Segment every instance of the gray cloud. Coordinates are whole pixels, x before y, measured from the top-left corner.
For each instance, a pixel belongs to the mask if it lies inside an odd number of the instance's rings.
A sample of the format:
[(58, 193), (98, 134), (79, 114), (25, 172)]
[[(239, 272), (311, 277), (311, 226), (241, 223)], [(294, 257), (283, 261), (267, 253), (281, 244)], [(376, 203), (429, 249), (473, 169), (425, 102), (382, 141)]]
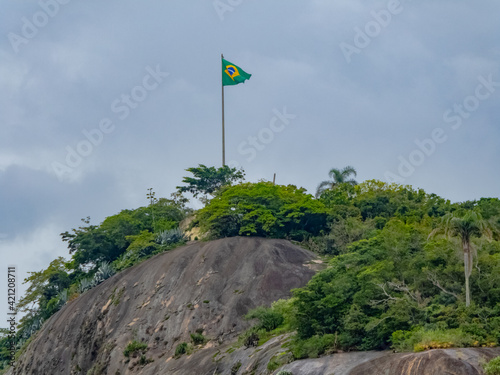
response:
[[(186, 168), (199, 164), (220, 165), (220, 53), (253, 75), (245, 84), (226, 88), (227, 159), (243, 165), (250, 180), (270, 179), (276, 171), (278, 183), (300, 185), (312, 192), (331, 167), (356, 166), (359, 179), (383, 179), (387, 171), (397, 172), (401, 157), (408, 158), (417, 141), (430, 137), (434, 128), (443, 128), (448, 138), (403, 181), (457, 201), (498, 195), (499, 178), (495, 173), (500, 156), (498, 150), (500, 89), (484, 100), (456, 131), (443, 121), (443, 113), (473, 94), (481, 75), (500, 81), (498, 36), (500, 3), (490, 0), (478, 2), (435, 1), (401, 2), (402, 10), (347, 63), (339, 44), (354, 43), (357, 28), (364, 30), (374, 15), (388, 8), (388, 1), (284, 1), (266, 2), (244, 1), (220, 18), (211, 2), (159, 1), (77, 1), (61, 5), (56, 14), (15, 52), (9, 40), (9, 32), (22, 36), (23, 16), (31, 22), (41, 9), (39, 3), (11, 2), (3, 4), (0, 27), (0, 214), (1, 233), (0, 250), (3, 255), (21, 245), (38, 260), (33, 267), (47, 266), (53, 246), (53, 258), (65, 252), (64, 244), (54, 245), (57, 234), (79, 224), (79, 218), (89, 215), (98, 222), (120, 210), (144, 205), (146, 189), (153, 186), (159, 196), (168, 196), (180, 182)], [(109, 118), (115, 126), (72, 171), (69, 177), (59, 180), (52, 163), (65, 163), (69, 148), (76, 149), (85, 138), (84, 132), (99, 128), (100, 120)], [(122, 120), (111, 105), (141, 85), (149, 67), (159, 67), (170, 74)], [(284, 109), (297, 116), (250, 160), (238, 151), (240, 144), (269, 127), (276, 110)], [(33, 232), (47, 238), (44, 253), (37, 252)]]

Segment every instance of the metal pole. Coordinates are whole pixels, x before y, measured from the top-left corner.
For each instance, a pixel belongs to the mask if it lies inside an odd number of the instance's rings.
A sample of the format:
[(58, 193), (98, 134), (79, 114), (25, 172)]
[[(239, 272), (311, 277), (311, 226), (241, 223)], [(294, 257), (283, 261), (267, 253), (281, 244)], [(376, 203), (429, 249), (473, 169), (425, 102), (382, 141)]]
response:
[[(223, 75), (222, 77), (223, 71), (221, 74), (222, 99), (222, 165), (224, 168), (225, 164), (225, 128), (224, 109), (224, 86), (222, 80)], [(222, 68), (222, 64), (223, 54), (221, 54), (221, 66)]]

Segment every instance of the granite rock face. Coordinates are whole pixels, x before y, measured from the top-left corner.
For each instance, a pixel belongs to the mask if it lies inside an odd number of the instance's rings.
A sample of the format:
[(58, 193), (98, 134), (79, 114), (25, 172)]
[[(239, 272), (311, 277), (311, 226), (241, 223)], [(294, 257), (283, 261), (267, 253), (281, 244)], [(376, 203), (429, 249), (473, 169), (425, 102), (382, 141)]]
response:
[[(242, 318), (251, 309), (289, 296), (291, 289), (305, 285), (314, 273), (310, 263), (315, 258), (313, 254), (284, 240), (236, 237), (207, 242), (196, 242), (154, 257), (116, 275), (69, 303), (47, 321), (30, 344), (15, 368), (7, 373), (12, 375), (101, 374), (194, 374), (213, 373), (217, 365), (212, 358), (219, 348), (233, 342), (250, 324)], [(190, 341), (190, 334), (203, 330), (203, 335), (210, 339), (207, 345), (190, 356), (177, 360), (172, 358), (177, 344)], [(132, 339), (147, 344), (145, 359), (124, 357), (123, 350)]]
[(462, 349), (439, 349), (418, 353), (366, 352), (341, 353), (316, 359), (310, 359), (298, 361), (286, 365), (281, 369), (287, 369), (295, 375), (384, 375), (480, 375), (484, 374), (480, 363), (484, 363), (500, 355), (500, 348), (464, 348)]
[[(69, 303), (47, 321), (36, 335), (14, 369), (10, 369), (7, 375), (127, 375), (131, 374), (152, 375), (270, 375), (267, 366), (272, 358), (288, 359), (292, 359), (283, 345), (289, 339), (289, 335), (278, 336), (255, 348), (236, 347), (237, 338), (250, 324), (242, 318), (251, 309), (289, 296), (291, 289), (305, 285), (313, 275), (319, 263), (313, 254), (284, 240), (234, 237), (210, 242), (196, 242), (154, 257), (111, 278)], [(420, 353), (364, 352), (339, 353), (324, 357), (290, 362), (274, 372), (285, 369), (296, 375), (483, 375), (480, 364), (500, 355), (500, 348), (437, 349)], [(202, 347), (196, 347), (191, 354), (174, 358), (175, 349), (181, 342), (190, 342), (190, 334), (199, 330), (210, 340)], [(142, 360), (140, 354), (124, 355), (124, 349), (133, 340), (147, 344)]]

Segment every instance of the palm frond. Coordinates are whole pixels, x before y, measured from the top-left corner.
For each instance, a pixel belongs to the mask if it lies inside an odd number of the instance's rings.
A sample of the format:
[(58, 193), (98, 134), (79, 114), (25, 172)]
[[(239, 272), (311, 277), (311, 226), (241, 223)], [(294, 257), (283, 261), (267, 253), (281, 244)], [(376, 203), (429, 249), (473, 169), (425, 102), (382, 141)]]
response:
[(357, 175), (357, 173), (354, 167), (350, 166), (346, 166), (341, 172), (343, 176), (347, 177), (351, 175), (354, 175), (355, 178)]
[(327, 181), (325, 180), (320, 183), (317, 188), (316, 191), (315, 197), (318, 198), (320, 197), (323, 192), (329, 189), (333, 188), (334, 184), (332, 181)]

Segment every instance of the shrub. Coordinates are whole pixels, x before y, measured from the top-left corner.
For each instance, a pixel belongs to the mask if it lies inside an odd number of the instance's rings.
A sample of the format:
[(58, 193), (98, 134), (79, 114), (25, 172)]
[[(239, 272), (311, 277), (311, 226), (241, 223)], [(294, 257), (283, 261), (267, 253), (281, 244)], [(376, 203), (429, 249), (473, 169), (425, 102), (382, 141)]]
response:
[(156, 238), (156, 242), (162, 245), (169, 245), (177, 243), (186, 240), (186, 237), (183, 231), (179, 228), (177, 228), (173, 229), (165, 230), (159, 233)]
[(267, 365), (267, 369), (272, 372), (278, 368), (279, 368), (280, 364), (274, 357), (272, 358), (271, 358)]
[(81, 294), (90, 289), (94, 287), (96, 284), (94, 280), (94, 279), (85, 278), (81, 280), (80, 281), (78, 285), (78, 292)]
[(414, 351), (418, 352), (432, 349), (457, 347), (478, 346), (479, 342), (474, 339), (472, 335), (466, 333), (461, 329), (429, 329), (417, 328), (411, 331), (397, 331), (392, 334), (392, 347), (398, 351), (402, 352), (409, 351)]
[(65, 289), (59, 293), (57, 297), (59, 302), (60, 306), (63, 306), (68, 300), (68, 289)]
[(191, 342), (192, 341), (194, 345), (204, 345), (207, 340), (205, 336), (204, 337), (202, 333), (198, 333), (190, 334), (191, 338)]
[(139, 362), (140, 365), (148, 365), (146, 364), (150, 363), (155, 361), (151, 358), (147, 358), (145, 355), (141, 355)]
[(147, 348), (147, 344), (134, 340), (130, 342), (129, 343), (123, 353), (126, 357), (130, 357), (130, 355), (134, 356), (139, 353), (139, 352), (143, 354), (146, 352)]
[(286, 370), (282, 370), (278, 372), (277, 375), (292, 375), (294, 374), (290, 371)]
[(174, 357), (177, 358), (183, 355), (184, 354), (189, 354), (191, 353), (193, 348), (191, 344), (185, 342), (181, 342), (183, 343), (178, 344), (176, 348)]
[(102, 262), (99, 268), (94, 276), (94, 279), (96, 283), (97, 284), (109, 278), (115, 274), (115, 270), (114, 269), (109, 262)]
[(263, 329), (269, 332), (281, 326), (284, 322), (284, 316), (280, 313), (270, 308), (260, 307), (250, 311), (245, 317), (247, 319), (259, 319), (259, 324), (257, 325), (257, 329)]
[(258, 334), (255, 330), (256, 329), (250, 329), (243, 333), (240, 337), (241, 340), (244, 346), (248, 348), (250, 347), (254, 347), (258, 346), (259, 340), (260, 338)]
[(326, 334), (321, 336), (317, 335), (305, 340), (296, 339), (291, 345), (291, 350), (293, 355), (295, 359), (310, 358), (316, 358), (320, 355), (324, 354), (328, 348), (334, 348), (336, 344), (336, 340), (335, 335), (331, 334)]
[(222, 189), (204, 208), (198, 211), (197, 220), (200, 226), (201, 233), (206, 233), (212, 239), (242, 235), (277, 238), (288, 238), (296, 240), (301, 240), (310, 235), (318, 235), (321, 231), (326, 229), (326, 209), (320, 201), (314, 200), (312, 196), (305, 193), (305, 189), (290, 185), (286, 186), (280, 185), (274, 185), (270, 182), (261, 182), (257, 183), (244, 183)]
[(236, 375), (238, 371), (242, 365), (241, 361), (236, 362), (232, 367), (231, 370), (231, 375)]
[(486, 375), (500, 375), (500, 357), (496, 357), (490, 361), (484, 366), (485, 372)]

